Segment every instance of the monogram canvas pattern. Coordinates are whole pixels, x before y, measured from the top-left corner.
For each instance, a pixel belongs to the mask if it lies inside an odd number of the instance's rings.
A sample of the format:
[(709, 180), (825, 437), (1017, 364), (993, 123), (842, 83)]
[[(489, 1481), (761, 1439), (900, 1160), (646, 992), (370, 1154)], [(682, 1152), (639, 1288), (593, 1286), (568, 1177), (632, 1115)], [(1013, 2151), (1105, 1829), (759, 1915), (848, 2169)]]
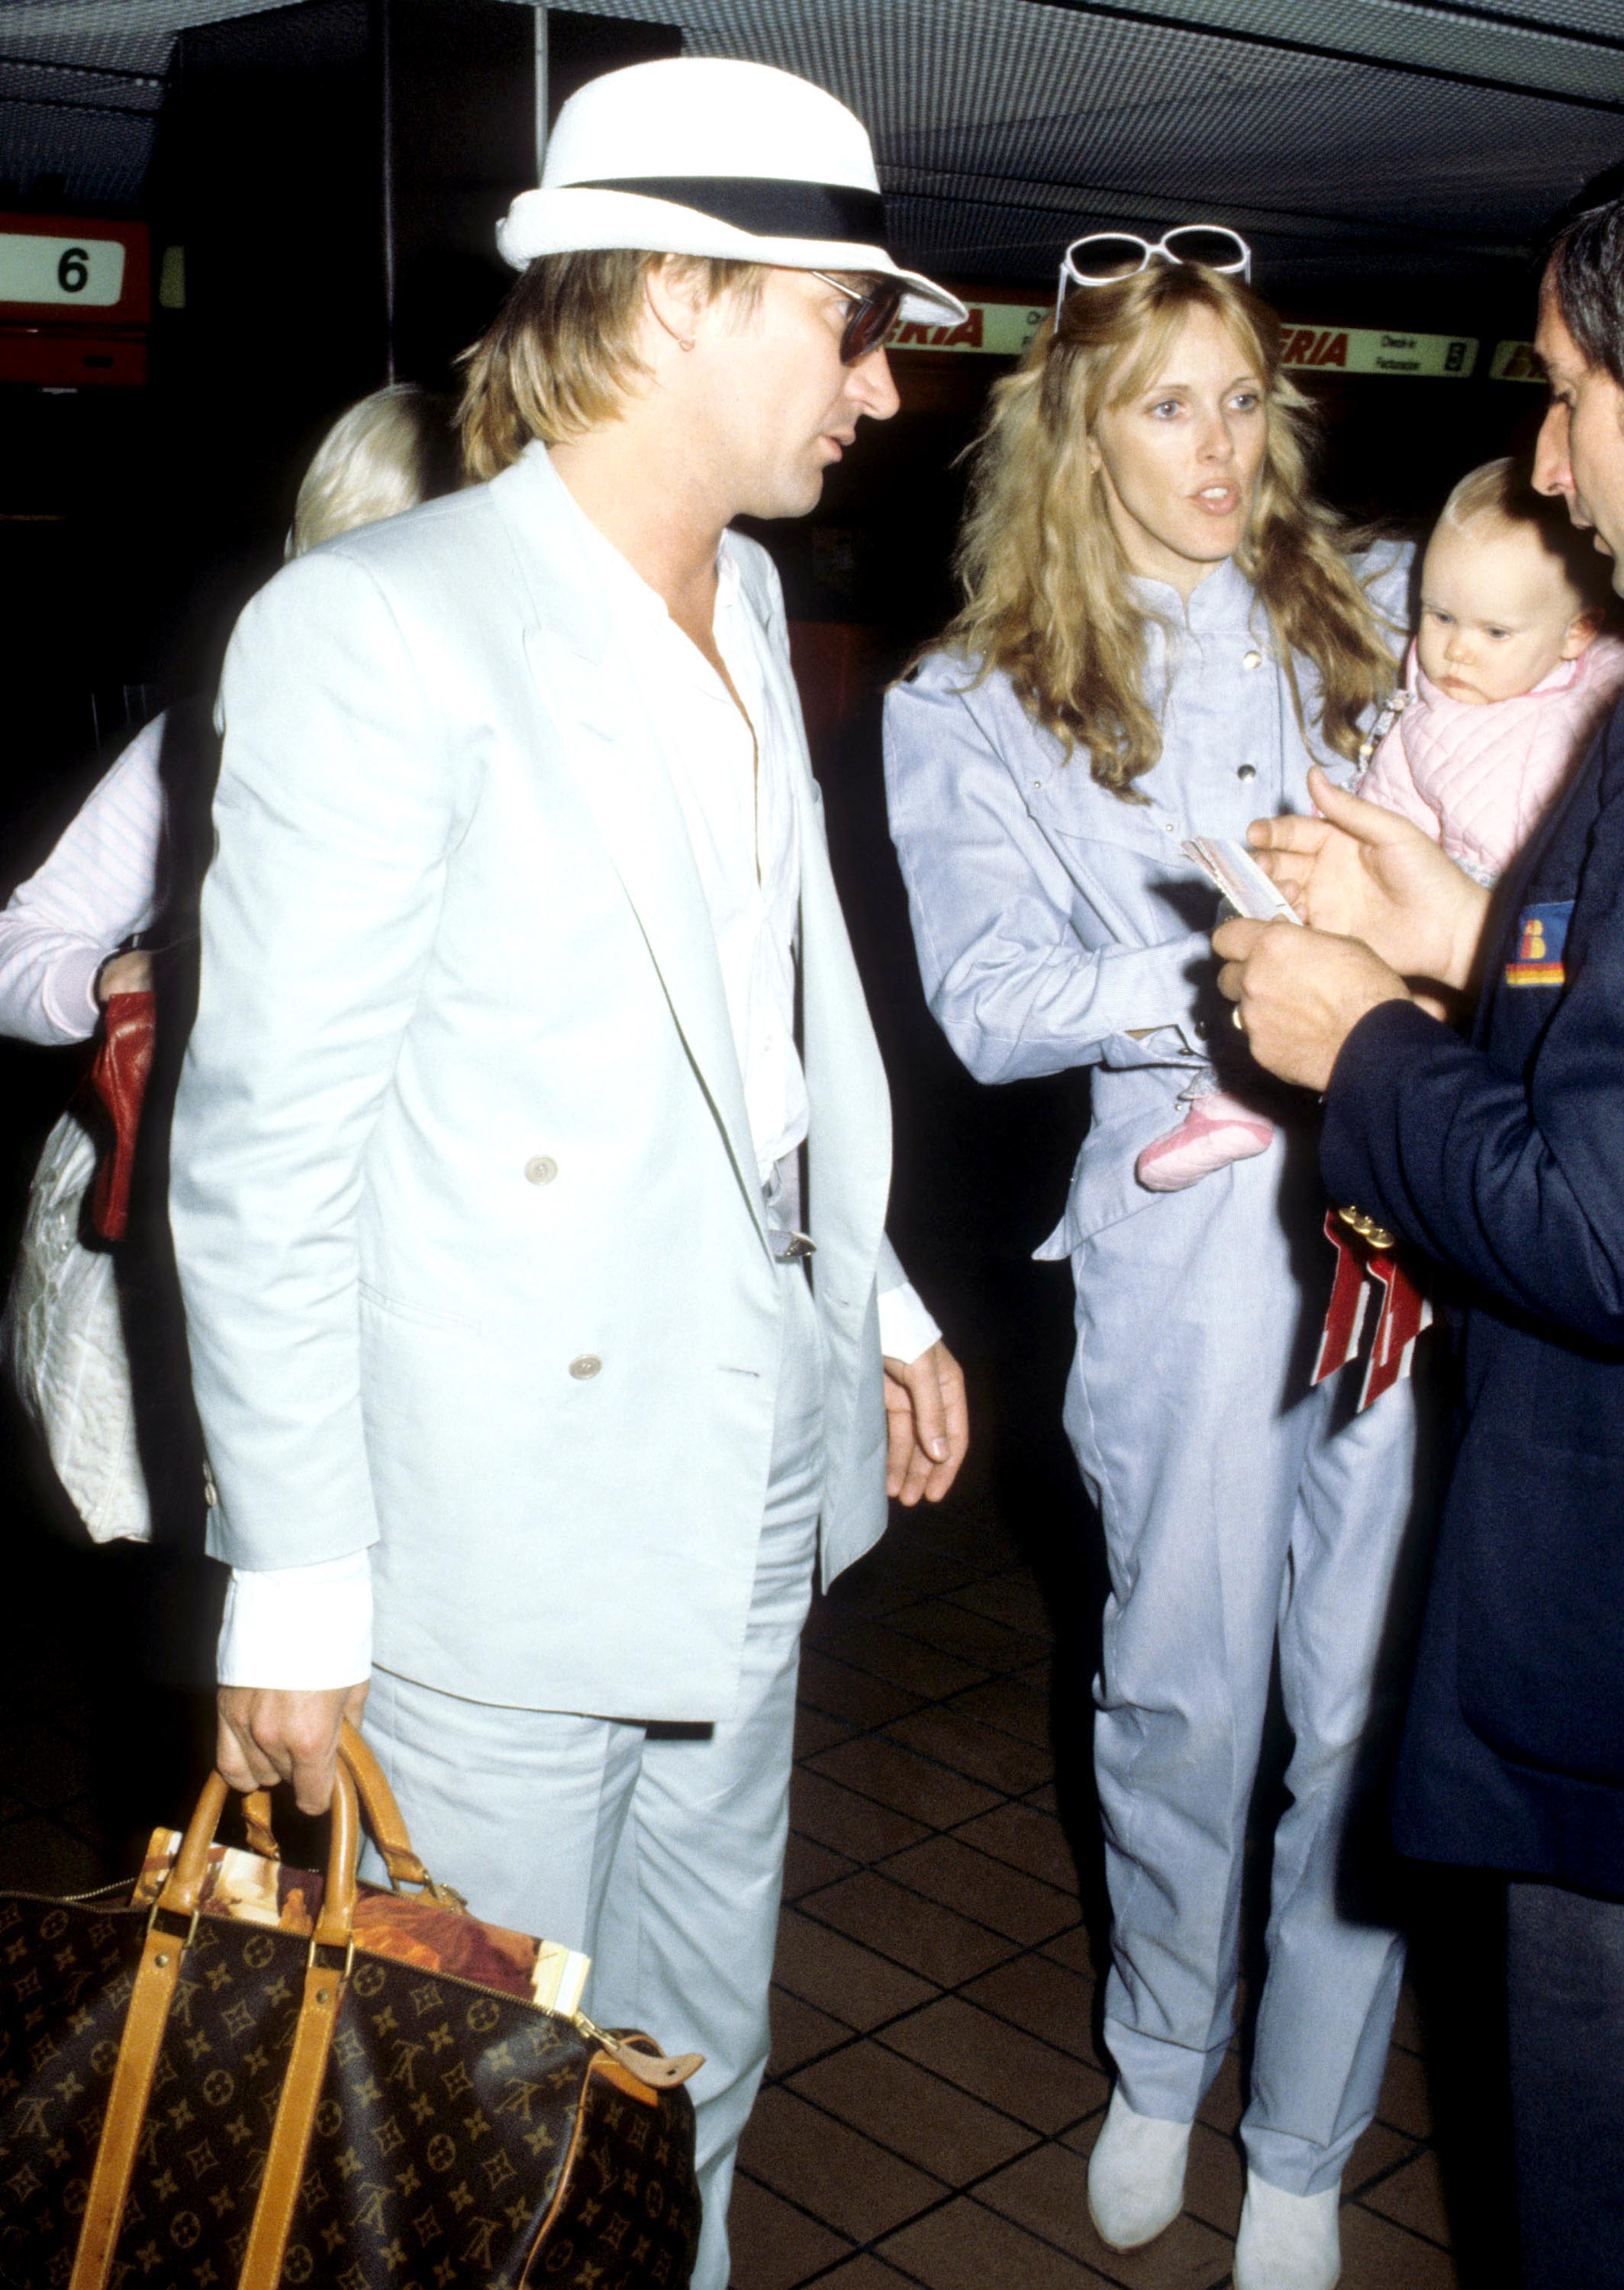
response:
[[(517, 2290), (525, 2283), (579, 2290), (684, 2290), (698, 2237), (691, 2105), (685, 2092), (644, 2087), (570, 2021), (440, 1972), (358, 1953), (340, 2012), (280, 2281), (327, 2290)], [(203, 1918), (184, 1954), (110, 2278), (115, 2290), (233, 2290), (245, 2247), (295, 2025), (308, 1944), (297, 1934), (217, 1915)], [(0, 2277), (7, 2290), (60, 2290), (67, 2284), (148, 1913), (126, 1897), (117, 1907), (0, 1897)]]

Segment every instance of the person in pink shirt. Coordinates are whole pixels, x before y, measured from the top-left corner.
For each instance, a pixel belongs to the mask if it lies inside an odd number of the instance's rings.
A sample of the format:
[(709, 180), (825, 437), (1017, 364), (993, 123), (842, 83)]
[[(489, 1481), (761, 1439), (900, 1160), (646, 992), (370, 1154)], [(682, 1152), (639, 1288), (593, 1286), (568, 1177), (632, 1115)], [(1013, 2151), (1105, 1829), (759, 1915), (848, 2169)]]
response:
[(1542, 819), (1624, 688), (1624, 641), (1600, 633), (1604, 613), (1589, 552), (1578, 554), (1560, 506), (1532, 492), (1524, 474), (1508, 457), (1484, 464), (1460, 481), (1445, 503), (1423, 561), (1419, 630), (1410, 652), (1401, 713), (1384, 736), (1357, 791), (1413, 820), (1479, 883), (1494, 884)]
[[(1506, 456), (1473, 469), (1454, 486), (1439, 516), (1422, 563), (1419, 628), (1409, 650), (1404, 681), (1382, 720), (1386, 727), (1356, 792), (1413, 821), (1478, 883), (1492, 885), (1540, 823), (1624, 689), (1624, 640), (1602, 633), (1605, 594), (1558, 505), (1534, 492), (1523, 468)], [(1241, 1097), (1214, 1089), (1195, 1098), (1183, 1122), (1143, 1149), (1135, 1168), (1150, 1190), (1180, 1190), (1228, 1163), (1264, 1150), (1273, 1126)]]

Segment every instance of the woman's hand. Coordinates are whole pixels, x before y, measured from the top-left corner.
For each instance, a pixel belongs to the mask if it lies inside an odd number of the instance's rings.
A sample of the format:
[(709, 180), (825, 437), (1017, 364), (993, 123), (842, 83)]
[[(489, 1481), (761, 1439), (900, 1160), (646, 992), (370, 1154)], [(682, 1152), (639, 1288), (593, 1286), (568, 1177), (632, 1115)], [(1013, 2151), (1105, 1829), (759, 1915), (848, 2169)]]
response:
[(112, 956), (102, 964), (96, 973), (93, 990), (98, 1005), (104, 1007), (114, 995), (149, 992), (153, 988), (153, 967), (150, 954), (140, 949)]
[(1247, 836), (1263, 867), (1312, 930), (1362, 941), (1393, 972), (1462, 989), (1470, 984), (1489, 909), (1489, 893), (1459, 869), (1420, 829), (1396, 813), (1342, 792), (1316, 766), (1308, 772), (1308, 788), (1323, 817), (1288, 816), (1252, 822)]

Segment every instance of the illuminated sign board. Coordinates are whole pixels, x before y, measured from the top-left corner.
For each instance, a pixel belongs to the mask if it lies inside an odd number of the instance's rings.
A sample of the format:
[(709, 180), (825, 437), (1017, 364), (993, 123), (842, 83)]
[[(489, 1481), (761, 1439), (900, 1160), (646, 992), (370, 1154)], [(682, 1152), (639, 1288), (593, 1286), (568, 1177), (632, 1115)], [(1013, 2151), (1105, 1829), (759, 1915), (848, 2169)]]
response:
[(1390, 332), (1377, 330), (1293, 325), (1286, 322), (1283, 364), (1291, 369), (1406, 376), (1469, 377), (1476, 364), (1477, 339), (1425, 333)]
[(121, 240), (90, 236), (59, 236), (13, 230), (0, 231), (0, 303), (107, 309), (118, 304), (123, 296), (127, 250)]
[(0, 214), (0, 381), (59, 388), (93, 385), (139, 385), (146, 377), (147, 330), (151, 319), (149, 232), (144, 222), (12, 212)]
[[(1479, 343), (1476, 338), (1300, 324), (1285, 321), (1283, 364), (1295, 371), (1467, 378), (1476, 370)], [(887, 339), (891, 350), (1020, 356), (1050, 312), (1047, 305), (980, 300), (968, 303), (965, 321), (955, 325), (899, 321)]]
[(1521, 381), (1543, 387), (1546, 382), (1546, 374), (1531, 341), (1502, 340), (1496, 345), (1491, 366), (1491, 378), (1496, 380)]

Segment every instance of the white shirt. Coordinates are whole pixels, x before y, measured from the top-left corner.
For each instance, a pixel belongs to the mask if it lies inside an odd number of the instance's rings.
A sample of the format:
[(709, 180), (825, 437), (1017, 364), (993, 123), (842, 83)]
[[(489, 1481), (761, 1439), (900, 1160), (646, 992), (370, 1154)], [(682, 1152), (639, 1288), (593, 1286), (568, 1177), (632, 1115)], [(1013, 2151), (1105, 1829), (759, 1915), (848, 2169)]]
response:
[[(711, 919), (760, 1179), (777, 1187), (774, 1219), (796, 1223), (796, 1156), (808, 1132), (808, 1098), (793, 1025), (801, 862), (792, 772), (802, 768), (796, 730), (774, 699), (766, 631), (742, 594), (728, 535), (723, 536), (713, 632), (744, 715), (710, 664), (672, 620), (664, 602), (572, 500), (581, 545), (612, 605), (618, 650), (656, 701), (673, 779)], [(311, 1566), (259, 1572), (232, 1570), (217, 1658), (220, 1683), (312, 1690), (352, 1684), (370, 1675), (372, 1614), (370, 1555), (365, 1550)], [(936, 1342), (940, 1332), (910, 1285), (879, 1295), (881, 1350), (909, 1363)]]
[(95, 976), (106, 958), (154, 920), (158, 865), (164, 826), (164, 798), (158, 769), (165, 720), (161, 714), (137, 735), (92, 790), (42, 866), (16, 889), (0, 917), (0, 1033), (33, 1042), (59, 1045), (86, 1040), (94, 1030), (100, 1014), (94, 994)]

